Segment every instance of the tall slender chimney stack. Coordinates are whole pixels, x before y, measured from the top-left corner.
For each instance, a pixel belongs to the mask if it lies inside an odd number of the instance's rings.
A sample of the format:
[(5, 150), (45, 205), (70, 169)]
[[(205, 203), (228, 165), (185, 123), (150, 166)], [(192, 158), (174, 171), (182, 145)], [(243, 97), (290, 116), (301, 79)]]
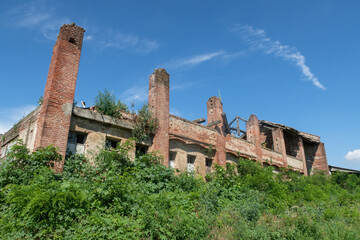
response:
[[(73, 23), (71, 24), (64, 24), (61, 28), (57, 40), (53, 49), (53, 54), (50, 65), (43, 99), (42, 108), (39, 115), (38, 125), (36, 136), (35, 147), (45, 147), (51, 144), (59, 148), (60, 154), (64, 157), (66, 152), (67, 142), (73, 106), (74, 97), (79, 64), (83, 39), (85, 30)], [(54, 167), (58, 171), (62, 171), (63, 162)]]

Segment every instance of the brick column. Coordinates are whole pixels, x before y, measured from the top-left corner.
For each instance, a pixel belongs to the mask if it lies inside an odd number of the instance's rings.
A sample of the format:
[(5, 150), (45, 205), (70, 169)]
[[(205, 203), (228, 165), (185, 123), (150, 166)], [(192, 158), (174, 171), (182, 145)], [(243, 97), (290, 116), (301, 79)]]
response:
[(282, 154), (283, 162), (285, 169), (288, 165), (287, 161), (287, 157), (285, 143), (284, 139), (283, 130), (280, 128), (276, 128), (276, 129), (272, 131), (273, 142), (274, 146), (274, 150), (281, 153)]
[(214, 96), (208, 100), (207, 105), (207, 120), (208, 124), (216, 121), (221, 120), (221, 123), (217, 124), (212, 127), (213, 128), (218, 132), (216, 139), (216, 147), (215, 145), (216, 152), (214, 161), (221, 166), (225, 166), (226, 164), (226, 155), (225, 151), (226, 137), (224, 130), (221, 113), (222, 115), (223, 111), (223, 106), (219, 98), (218, 98)]
[(314, 159), (313, 166), (312, 164), (312, 169), (316, 169), (322, 171), (324, 171), (328, 176), (329, 174), (329, 169), (326, 155), (324, 143), (319, 143), (319, 145), (318, 145)]
[(262, 164), (262, 151), (261, 146), (260, 131), (258, 117), (257, 119), (256, 115), (252, 114), (249, 119), (246, 123), (246, 132), (247, 140), (255, 144), (255, 151), (257, 156), (257, 160)]
[[(84, 29), (73, 24), (68, 25), (66, 24), (61, 27), (56, 43), (54, 47), (44, 94), (42, 108), (39, 115), (38, 126), (35, 143), (35, 148), (40, 147), (45, 147), (51, 144), (59, 148), (60, 153), (64, 158), (66, 151), (67, 143), (71, 117), (80, 57), (84, 32)], [(54, 167), (58, 171), (62, 171), (63, 162)]]
[(159, 127), (153, 139), (153, 143), (150, 149), (152, 151), (159, 151), (164, 158), (163, 164), (168, 167), (169, 151), (169, 75), (165, 69), (159, 68), (161, 69), (155, 69), (154, 73), (150, 76), (149, 81), (149, 94), (148, 99), (149, 109), (155, 116), (158, 120)]
[(307, 165), (306, 161), (306, 157), (304, 149), (303, 139), (300, 136), (299, 139), (299, 149), (300, 157), (303, 163), (304, 173), (305, 176), (308, 176)]

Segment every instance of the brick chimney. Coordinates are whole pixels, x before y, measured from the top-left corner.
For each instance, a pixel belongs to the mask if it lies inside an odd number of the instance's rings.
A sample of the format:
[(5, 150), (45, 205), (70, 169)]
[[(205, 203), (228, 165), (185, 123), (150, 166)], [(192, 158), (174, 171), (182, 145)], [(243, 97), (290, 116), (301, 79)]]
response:
[(207, 103), (207, 123), (209, 124), (220, 120), (221, 122), (217, 124), (212, 126), (218, 133), (216, 139), (216, 147), (215, 162), (221, 166), (225, 166), (226, 164), (226, 155), (225, 151), (226, 139), (226, 135), (224, 129), (223, 122), (221, 114), (223, 113), (223, 105), (218, 97), (214, 96), (210, 98), (209, 99)]
[(150, 150), (153, 151), (159, 151), (164, 158), (163, 164), (168, 167), (169, 149), (169, 75), (165, 69), (159, 68), (161, 69), (155, 69), (154, 73), (150, 76), (149, 81), (149, 94), (148, 99), (149, 109), (155, 116), (158, 120), (159, 127), (153, 139), (153, 144)]
[[(74, 24), (64, 24), (61, 28), (57, 40), (53, 49), (53, 54), (50, 65), (43, 99), (42, 108), (39, 115), (38, 128), (36, 135), (35, 147), (45, 147), (51, 144), (59, 148), (60, 154), (64, 157), (66, 152), (67, 142), (73, 105), (77, 77), (81, 52), (83, 37), (85, 30)], [(58, 171), (62, 171), (63, 162), (54, 167)]]
[(256, 115), (252, 114), (249, 118), (249, 119), (246, 123), (246, 132), (247, 140), (255, 145), (255, 150), (257, 159), (262, 165), (262, 154), (261, 143), (260, 134), (259, 121)]

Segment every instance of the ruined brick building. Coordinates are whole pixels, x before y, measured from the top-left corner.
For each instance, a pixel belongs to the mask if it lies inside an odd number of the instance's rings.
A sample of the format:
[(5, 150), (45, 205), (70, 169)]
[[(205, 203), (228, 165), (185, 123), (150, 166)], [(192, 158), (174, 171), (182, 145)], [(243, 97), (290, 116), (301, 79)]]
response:
[[(150, 139), (144, 142), (137, 142), (132, 154), (135, 155), (135, 151), (159, 151), (164, 159), (163, 164), (182, 170), (194, 171), (202, 175), (210, 171), (214, 163), (224, 166), (228, 162), (237, 162), (240, 156), (259, 161), (265, 166), (272, 165), (276, 168), (289, 167), (306, 175), (310, 174), (314, 170), (328, 171), (328, 165), (324, 145), (318, 136), (302, 132), (286, 126), (266, 121), (261, 121), (253, 114), (246, 122), (246, 131), (231, 128), (223, 111), (223, 106), (220, 99), (212, 96), (207, 103), (207, 125), (200, 124), (201, 121), (189, 121), (169, 113), (169, 74), (163, 69), (156, 69), (149, 79), (149, 96), (148, 103), (150, 108), (158, 120), (159, 127), (155, 135)], [(103, 115), (90, 108), (81, 108), (73, 106), (74, 96), (81, 51), (84, 33), (84, 29), (74, 24), (62, 26), (54, 47), (43, 99), (43, 103), (1, 137), (1, 158), (5, 157), (7, 151), (18, 139), (22, 139), (31, 151), (41, 146), (45, 147), (51, 144), (59, 148), (60, 153), (65, 156), (66, 151), (84, 153), (90, 160), (106, 144), (115, 145), (130, 138), (134, 123), (134, 115), (125, 113), (118, 119)], [(62, 162), (56, 167), (61, 170)], [(235, 130), (237, 135), (231, 134)]]

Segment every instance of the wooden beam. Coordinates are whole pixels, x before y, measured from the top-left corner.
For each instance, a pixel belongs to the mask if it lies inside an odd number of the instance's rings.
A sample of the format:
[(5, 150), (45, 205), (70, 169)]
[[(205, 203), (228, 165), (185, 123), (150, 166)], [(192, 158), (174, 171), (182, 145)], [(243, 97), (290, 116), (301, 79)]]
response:
[(219, 121), (210, 122), (207, 126), (207, 127), (211, 127), (220, 123), (221, 123), (221, 120), (217, 120)]
[(223, 120), (223, 125), (225, 129), (225, 133), (230, 134), (230, 130), (226, 115), (226, 113), (222, 113), (221, 115)]
[(236, 119), (237, 121), (238, 116), (237, 116), (230, 122), (229, 126), (231, 126), (235, 121)]
[[(236, 128), (230, 127), (230, 130), (236, 131), (237, 133), (238, 129)], [(241, 133), (245, 133), (247, 132), (239, 129), (239, 132)]]
[(239, 119), (238, 116), (236, 120), (237, 126), (237, 133), (239, 137), (240, 135), (240, 128), (239, 123)]
[(238, 116), (239, 119), (245, 122), (246, 122), (248, 121), (243, 118), (239, 117)]
[(200, 123), (198, 124), (203, 123), (206, 121), (205, 118), (198, 118), (200, 119), (196, 119), (191, 122), (193, 122)]

